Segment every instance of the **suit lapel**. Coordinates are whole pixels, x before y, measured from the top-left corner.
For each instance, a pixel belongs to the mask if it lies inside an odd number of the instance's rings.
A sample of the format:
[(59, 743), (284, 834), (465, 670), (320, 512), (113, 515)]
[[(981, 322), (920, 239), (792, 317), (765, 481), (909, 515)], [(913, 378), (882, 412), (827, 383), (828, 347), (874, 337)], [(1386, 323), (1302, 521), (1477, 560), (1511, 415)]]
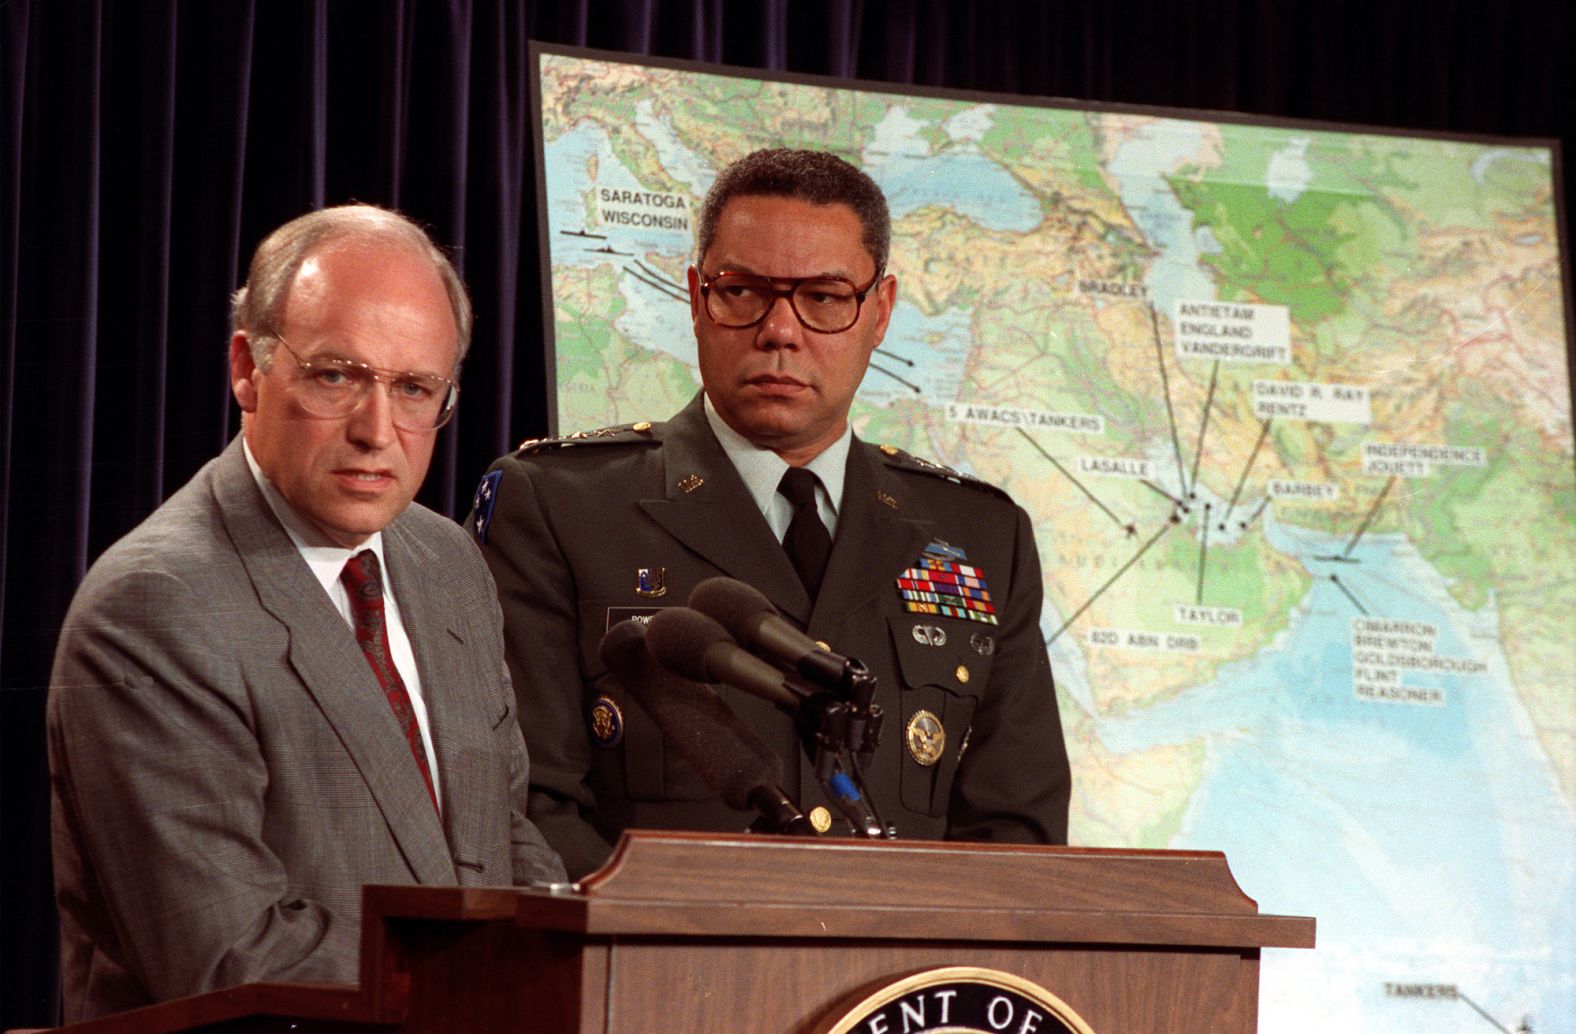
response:
[(641, 500), (641, 509), (688, 548), (730, 576), (758, 588), (782, 612), (804, 625), (810, 618), (810, 600), (787, 557), (733, 465), (710, 430), (699, 396), (664, 427), (664, 497)]
[(850, 451), (837, 530), (826, 575), (809, 625), (812, 636), (816, 629), (833, 625), (881, 591), (896, 592), (895, 577), (915, 560), (934, 535), (934, 521), (904, 516), (905, 498), (902, 482), (888, 471), (874, 448), (855, 439)]
[(473, 805), (498, 791), (481, 778), (495, 768), (484, 759), (494, 746), (480, 731), (491, 729), (497, 716), (481, 713), (486, 697), (476, 679), (483, 677), (469, 664), (467, 631), (451, 618), (457, 610), (445, 587), (440, 560), (400, 519), (384, 530), (384, 549), (394, 590), (416, 657), (439, 769), (444, 824), (453, 858), (482, 866), (489, 837), (483, 828), (486, 810)]
[(238, 437), (221, 457), (214, 478), (214, 496), (262, 606), (288, 629), (290, 662), (305, 689), (340, 738), (377, 803), (412, 872), (421, 883), (453, 884), (456, 879), (443, 833), (407, 743), (351, 631), (273, 515), (251, 475)]

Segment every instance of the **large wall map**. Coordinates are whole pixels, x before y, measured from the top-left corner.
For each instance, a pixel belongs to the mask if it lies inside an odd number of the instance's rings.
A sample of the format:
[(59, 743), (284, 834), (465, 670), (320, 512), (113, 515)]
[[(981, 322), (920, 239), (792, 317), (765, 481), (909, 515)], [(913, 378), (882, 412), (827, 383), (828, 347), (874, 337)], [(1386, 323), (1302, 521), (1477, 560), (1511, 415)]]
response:
[(1044, 634), (1054, 663), (1075, 778), (1072, 840), (1083, 845), (1225, 849), (1238, 880), (1266, 911), (1317, 916), (1319, 949), (1267, 953), (1261, 1010), (1263, 1031), (1576, 1031), (1576, 470), (1553, 156), (1550, 147), (1218, 121), (1163, 111), (1138, 113), (883, 92), (836, 81), (775, 81), (685, 67), (651, 67), (543, 48), (539, 70), (559, 429), (566, 431), (671, 415), (699, 386), (684, 285), (699, 201), (720, 167), (756, 147), (782, 144), (832, 150), (870, 172), (891, 200), (898, 307), (854, 409), (855, 430), (1004, 486), (1033, 517), (1045, 572)]

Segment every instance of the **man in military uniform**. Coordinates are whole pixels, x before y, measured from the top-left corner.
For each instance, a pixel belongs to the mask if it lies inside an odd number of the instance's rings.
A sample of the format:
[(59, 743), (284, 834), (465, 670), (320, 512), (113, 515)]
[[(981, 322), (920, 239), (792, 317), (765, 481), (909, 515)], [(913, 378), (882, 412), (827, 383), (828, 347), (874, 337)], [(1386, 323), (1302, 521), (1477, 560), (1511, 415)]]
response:
[[(773, 150), (754, 153), (724, 170), (709, 193), (700, 218), (698, 260), (687, 276), (704, 391), (672, 419), (530, 443), (498, 461), (483, 479), (469, 523), (499, 584), (510, 664), (532, 760), (531, 815), (576, 877), (600, 865), (623, 828), (739, 830), (746, 817), (727, 809), (674, 752), (597, 656), (599, 641), (617, 621), (683, 603), (697, 582), (722, 574), (756, 586), (792, 623), (871, 668), (887, 718), (881, 746), (867, 774), (876, 809), (902, 836), (1035, 843), (1066, 842), (1069, 772), (1046, 649), (1038, 627), (1043, 585), (1028, 516), (999, 490), (893, 449), (859, 442), (846, 419), (855, 393), (892, 314), (897, 281), (885, 272), (890, 233), (886, 201), (870, 178), (836, 157), (816, 152)], [(800, 750), (791, 720), (761, 701), (724, 689), (724, 697), (785, 762), (785, 786), (818, 826), (844, 834)]]

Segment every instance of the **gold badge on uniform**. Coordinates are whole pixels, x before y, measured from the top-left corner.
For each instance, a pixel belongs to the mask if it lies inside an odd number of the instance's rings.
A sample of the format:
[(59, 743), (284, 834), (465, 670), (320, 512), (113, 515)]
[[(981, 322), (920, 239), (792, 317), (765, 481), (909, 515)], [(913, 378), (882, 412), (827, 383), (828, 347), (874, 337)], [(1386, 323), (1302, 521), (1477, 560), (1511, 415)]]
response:
[(813, 828), (819, 833), (824, 834), (830, 830), (832, 825), (832, 817), (830, 812), (825, 806), (817, 805), (811, 809), (808, 818)]
[(922, 766), (934, 765), (942, 756), (945, 746), (946, 734), (941, 722), (935, 715), (927, 710), (919, 710), (909, 720), (905, 729), (905, 740), (908, 751), (915, 761)]
[(606, 695), (601, 695), (593, 701), (587, 712), (588, 726), (593, 742), (600, 747), (611, 749), (621, 742), (624, 729), (624, 722), (621, 709), (614, 699)]
[(678, 482), (677, 488), (688, 494), (693, 492), (704, 484), (704, 479), (698, 475), (690, 474)]
[(637, 569), (637, 583), (635, 589), (636, 594), (643, 597), (654, 598), (664, 596), (667, 591), (665, 584), (665, 567), (642, 567)]

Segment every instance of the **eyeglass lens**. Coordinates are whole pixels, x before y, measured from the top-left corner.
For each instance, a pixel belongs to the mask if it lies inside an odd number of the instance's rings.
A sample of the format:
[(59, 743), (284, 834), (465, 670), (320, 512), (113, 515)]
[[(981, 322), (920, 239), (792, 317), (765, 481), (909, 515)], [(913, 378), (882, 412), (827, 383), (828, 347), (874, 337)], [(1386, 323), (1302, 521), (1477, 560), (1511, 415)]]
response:
[(778, 288), (767, 278), (749, 275), (724, 273), (710, 279), (706, 298), (708, 315), (721, 326), (737, 328), (754, 325), (764, 318), (778, 297), (787, 296), (794, 312), (803, 324), (813, 330), (830, 333), (846, 330), (857, 321), (863, 295), (853, 284), (840, 278), (815, 278), (798, 281), (789, 288)]
[(325, 357), (302, 360), (282, 338), (278, 341), (296, 362), (301, 376), (294, 382), (294, 393), (308, 414), (326, 418), (346, 417), (356, 409), (378, 381), (388, 384), (392, 423), (403, 431), (431, 431), (445, 423), (452, 412), (457, 395), (455, 387), (446, 379), (414, 373), (383, 373), (351, 360)]

